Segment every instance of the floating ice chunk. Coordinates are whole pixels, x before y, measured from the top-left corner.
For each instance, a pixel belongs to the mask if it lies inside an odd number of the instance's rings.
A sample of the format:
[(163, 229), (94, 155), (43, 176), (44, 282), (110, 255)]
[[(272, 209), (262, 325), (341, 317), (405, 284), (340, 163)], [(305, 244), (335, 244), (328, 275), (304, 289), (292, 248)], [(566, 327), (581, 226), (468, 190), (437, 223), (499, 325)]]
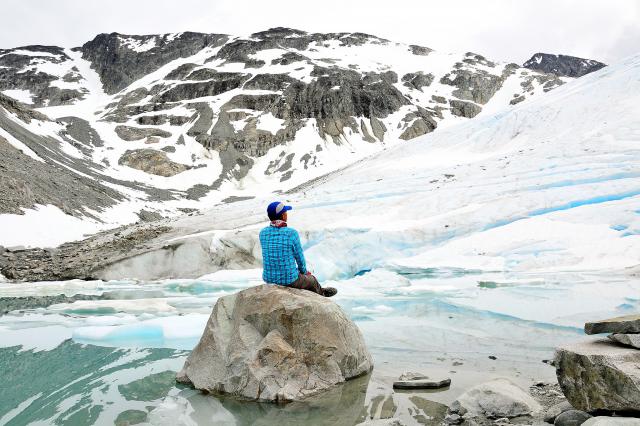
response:
[(171, 316), (151, 319), (129, 324), (110, 326), (92, 326), (76, 328), (73, 332), (73, 339), (80, 343), (89, 343), (102, 346), (123, 347), (168, 347), (178, 349), (193, 349), (201, 335), (209, 316), (208, 314), (191, 314), (176, 316)]
[(385, 305), (379, 304), (381, 305), (376, 305), (371, 307), (365, 306), (358, 306), (351, 308), (352, 312), (359, 314), (389, 314), (395, 310), (391, 307)]

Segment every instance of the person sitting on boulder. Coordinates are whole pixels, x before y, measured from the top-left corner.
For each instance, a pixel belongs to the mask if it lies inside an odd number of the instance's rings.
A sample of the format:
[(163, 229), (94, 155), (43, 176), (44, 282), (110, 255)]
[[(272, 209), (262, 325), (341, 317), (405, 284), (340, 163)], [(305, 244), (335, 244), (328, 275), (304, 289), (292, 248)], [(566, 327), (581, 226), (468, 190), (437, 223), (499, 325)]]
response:
[(293, 208), (277, 201), (269, 204), (267, 211), (271, 224), (261, 230), (259, 237), (262, 249), (263, 265), (263, 279), (266, 283), (279, 285), (311, 291), (326, 297), (331, 297), (337, 293), (337, 289), (329, 287), (322, 288), (316, 278), (307, 269), (304, 255), (298, 233), (295, 229), (287, 227), (287, 212)]

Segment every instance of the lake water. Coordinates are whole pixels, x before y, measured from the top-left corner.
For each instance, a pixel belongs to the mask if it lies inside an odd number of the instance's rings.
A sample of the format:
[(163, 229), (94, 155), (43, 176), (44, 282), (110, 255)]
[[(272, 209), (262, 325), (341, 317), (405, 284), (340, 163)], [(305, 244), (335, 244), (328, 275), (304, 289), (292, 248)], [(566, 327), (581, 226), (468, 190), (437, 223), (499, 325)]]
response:
[[(335, 299), (359, 326), (375, 361), (373, 374), (350, 382), (314, 399), (282, 406), (238, 401), (231, 398), (217, 398), (176, 384), (174, 378), (191, 348), (197, 343), (216, 298), (261, 283), (259, 270), (223, 271), (195, 280), (170, 280), (159, 282), (113, 281), (0, 284), (0, 309), (12, 298), (31, 296), (79, 295), (100, 295), (100, 299), (15, 310), (0, 317), (0, 425), (128, 425), (135, 424), (206, 425), (295, 425), (300, 424), (353, 425), (370, 418), (400, 417), (406, 424), (437, 424), (446, 410), (445, 406), (470, 386), (495, 377), (507, 377), (524, 387), (537, 380), (554, 381), (555, 369), (543, 361), (552, 358), (555, 345), (583, 338), (582, 326), (585, 321), (637, 312), (640, 304), (640, 280), (625, 275), (574, 273), (534, 274), (483, 273), (454, 269), (381, 269), (360, 272), (351, 279), (324, 283), (340, 289)], [(440, 392), (393, 392), (392, 381), (405, 371), (422, 372), (433, 378), (451, 377), (452, 386)]]

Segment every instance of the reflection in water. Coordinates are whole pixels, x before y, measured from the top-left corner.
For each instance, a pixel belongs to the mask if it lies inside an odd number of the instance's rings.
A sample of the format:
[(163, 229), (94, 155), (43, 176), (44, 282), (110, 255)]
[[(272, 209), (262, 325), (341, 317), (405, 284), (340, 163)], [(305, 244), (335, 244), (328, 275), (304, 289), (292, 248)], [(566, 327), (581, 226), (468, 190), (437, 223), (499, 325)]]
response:
[(324, 425), (352, 426), (364, 420), (366, 411), (365, 400), (370, 374), (347, 382), (323, 394), (310, 398), (303, 402), (294, 402), (282, 405), (244, 401), (229, 397), (214, 397), (191, 389), (181, 391), (178, 395), (167, 398), (163, 403), (149, 414), (149, 424), (175, 424), (175, 418), (179, 418), (187, 424), (198, 425), (236, 425), (240, 426), (251, 425), (277, 425), (282, 426), (307, 424)]
[[(551, 357), (556, 344), (580, 338), (584, 321), (591, 318), (623, 315), (640, 307), (640, 299), (628, 296), (640, 292), (640, 282), (625, 276), (566, 273), (540, 274), (488, 273), (454, 269), (365, 269), (351, 279), (328, 283), (340, 290), (334, 299), (359, 326), (375, 361), (373, 376), (360, 378), (302, 403), (277, 406), (208, 395), (176, 385), (173, 374), (181, 368), (189, 351), (197, 342), (217, 297), (260, 283), (255, 271), (237, 271), (220, 279), (180, 280), (147, 283), (119, 282), (96, 282), (26, 283), (19, 286), (0, 284), (0, 312), (11, 311), (0, 317), (0, 425), (92, 425), (164, 424), (169, 425), (277, 425), (310, 424), (353, 425), (365, 419), (397, 418), (406, 424), (439, 424), (448, 405), (467, 387), (498, 376), (508, 376), (524, 385), (534, 380), (553, 380), (554, 370), (542, 361)], [(392, 391), (391, 382), (405, 371), (416, 371), (436, 378), (445, 375), (452, 378), (451, 389), (438, 393)], [(84, 295), (70, 304), (65, 296)]]

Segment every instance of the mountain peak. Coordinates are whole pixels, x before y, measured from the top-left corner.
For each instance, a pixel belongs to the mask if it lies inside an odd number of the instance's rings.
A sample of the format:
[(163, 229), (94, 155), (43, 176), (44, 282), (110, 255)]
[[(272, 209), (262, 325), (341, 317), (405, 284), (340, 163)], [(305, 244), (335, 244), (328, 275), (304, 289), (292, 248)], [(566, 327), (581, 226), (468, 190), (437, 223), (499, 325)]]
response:
[(522, 65), (526, 68), (541, 72), (554, 74), (560, 77), (579, 77), (603, 68), (606, 64), (595, 60), (566, 55), (560, 55), (544, 53), (536, 53), (527, 61)]

